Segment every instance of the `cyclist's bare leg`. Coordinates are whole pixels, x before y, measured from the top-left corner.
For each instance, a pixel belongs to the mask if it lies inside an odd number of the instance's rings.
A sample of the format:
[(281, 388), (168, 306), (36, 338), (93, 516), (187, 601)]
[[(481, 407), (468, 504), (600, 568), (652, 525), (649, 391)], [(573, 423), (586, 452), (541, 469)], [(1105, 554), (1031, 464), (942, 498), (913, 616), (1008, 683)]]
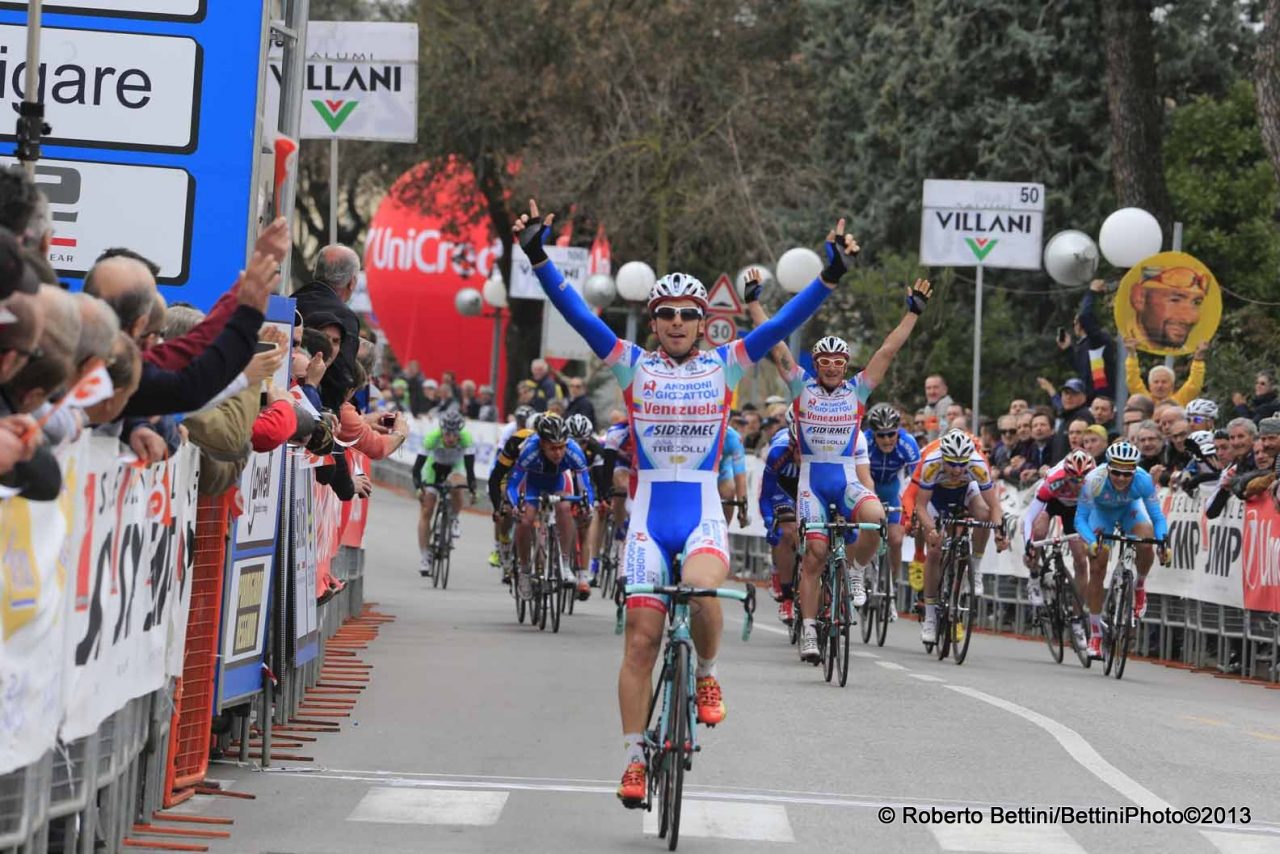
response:
[(774, 565), (778, 572), (780, 582), (784, 585), (795, 584), (795, 556), (798, 546), (798, 525), (793, 517), (792, 521), (777, 523), (780, 534), (778, 545), (773, 548), (772, 553)]
[(517, 557), (520, 565), (524, 570), (528, 572), (533, 529), (533, 525), (536, 518), (536, 507), (532, 504), (527, 504), (516, 510), (517, 523), (515, 533), (515, 541)]
[(800, 616), (804, 619), (816, 619), (820, 589), (820, 578), (827, 559), (829, 543), (826, 538), (811, 537), (806, 539), (806, 548), (801, 564), (801, 576), (799, 587)]
[[(460, 489), (452, 489), (450, 493), (451, 508), (455, 518), (459, 518), (463, 505), (463, 491)], [(464, 486), (466, 482), (465, 475), (456, 472), (450, 475), (448, 481), (451, 485), (459, 487)]]
[[(735, 492), (733, 479), (723, 480), (718, 483), (718, 489), (722, 502), (729, 502), (735, 499)], [(726, 523), (732, 523), (734, 514), (735, 506), (730, 504), (722, 503), (722, 507), (725, 517)]]
[[(1046, 538), (1051, 521), (1051, 515), (1046, 511), (1042, 511), (1032, 523), (1032, 540), (1041, 540)], [(1028, 558), (1024, 558), (1024, 563), (1035, 578), (1039, 572), (1039, 549), (1035, 549), (1033, 554)]]
[(1069, 549), (1071, 553), (1075, 575), (1075, 588), (1083, 600), (1090, 584), (1091, 573), (1090, 565), (1084, 545), (1079, 539), (1069, 541)]
[(577, 545), (578, 531), (571, 504), (567, 502), (558, 502), (555, 509), (561, 552), (565, 559), (564, 565), (567, 573), (573, 570), (573, 562), (577, 553)]
[[(1136, 568), (1139, 579), (1145, 579), (1153, 564), (1155, 555), (1152, 545), (1137, 545), (1136, 550)], [(1149, 523), (1138, 523), (1133, 526), (1133, 532), (1132, 536), (1137, 537), (1149, 538), (1153, 537), (1153, 526)]]
[(420, 513), (418, 527), (418, 539), (420, 553), (426, 553), (427, 545), (430, 541), (433, 516), (437, 499), (437, 493), (429, 487), (420, 490)]
[(618, 677), (618, 694), (623, 734), (643, 732), (647, 724), (648, 706), (651, 698), (652, 674), (659, 653), (666, 613), (653, 608), (628, 608), (625, 625), (624, 654)]
[(1095, 616), (1101, 614), (1104, 596), (1103, 587), (1109, 554), (1109, 548), (1100, 545), (1097, 555), (1089, 558), (1090, 569), (1088, 583), (1087, 602), (1090, 613)]
[[(723, 614), (719, 598), (702, 598), (691, 601), (691, 633), (700, 661), (713, 661), (717, 655), (723, 629)], [(691, 586), (703, 588), (719, 588), (729, 575), (729, 568), (719, 555), (708, 553), (694, 554), (683, 564), (681, 572), (682, 582)]]
[[(880, 535), (879, 531), (861, 530), (852, 546), (850, 555), (851, 565), (865, 567), (871, 563), (880, 545)], [(886, 518), (883, 506), (879, 500), (874, 498), (869, 498), (861, 503), (854, 514), (854, 521), (862, 523), (871, 523), (882, 524)]]
[(890, 568), (890, 579), (896, 578), (902, 564), (902, 549), (904, 537), (904, 527), (900, 522), (888, 526), (888, 556)]

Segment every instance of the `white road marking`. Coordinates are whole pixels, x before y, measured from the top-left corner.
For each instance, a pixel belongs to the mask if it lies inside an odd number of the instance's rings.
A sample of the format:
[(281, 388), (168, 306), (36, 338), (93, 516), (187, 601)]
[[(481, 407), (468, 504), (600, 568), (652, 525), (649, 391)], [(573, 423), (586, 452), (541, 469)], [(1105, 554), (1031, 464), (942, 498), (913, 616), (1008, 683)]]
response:
[(966, 686), (947, 684), (946, 688), (989, 704), (1023, 718), (1049, 733), (1075, 761), (1107, 785), (1132, 802), (1150, 810), (1163, 810), (1171, 807), (1168, 803), (1108, 762), (1078, 732), (1051, 718), (1012, 702)]
[(1280, 839), (1275, 836), (1251, 833), (1237, 833), (1205, 830), (1201, 833), (1223, 854), (1280, 854)]
[(877, 660), (875, 663), (879, 666), (886, 669), (898, 671), (905, 671), (909, 669), (900, 664), (893, 662), (881, 660)]
[(881, 657), (877, 654), (865, 651), (853, 651), (852, 655), (856, 657), (871, 659), (877, 659)]
[(348, 817), (348, 821), (382, 823), (485, 826), (496, 824), (510, 793), (503, 791), (485, 791), (409, 788), (379, 786), (372, 787)]
[[(785, 807), (778, 805), (764, 805), (706, 800), (682, 800), (679, 837), (693, 837), (790, 843), (795, 841)], [(643, 814), (643, 833), (656, 836), (658, 832), (658, 812), (654, 810)]]
[(989, 852), (993, 854), (1085, 854), (1085, 850), (1059, 825), (1016, 826), (958, 825), (930, 825), (930, 829), (942, 850), (956, 852)]
[(753, 631), (764, 631), (769, 633), (781, 635), (785, 637), (789, 637), (790, 633), (788, 629), (783, 629), (773, 626), (763, 624), (759, 622), (754, 622), (752, 629)]
[(929, 682), (942, 683), (946, 681), (943, 678), (928, 674), (922, 674), (913, 673), (909, 674), (910, 678), (916, 679), (922, 681)]

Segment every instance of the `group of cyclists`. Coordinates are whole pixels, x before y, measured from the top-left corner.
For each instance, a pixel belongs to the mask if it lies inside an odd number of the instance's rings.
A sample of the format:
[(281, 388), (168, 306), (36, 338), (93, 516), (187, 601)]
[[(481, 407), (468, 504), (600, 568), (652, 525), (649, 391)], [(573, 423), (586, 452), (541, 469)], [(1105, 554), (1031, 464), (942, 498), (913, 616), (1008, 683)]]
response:
[[(783, 622), (800, 621), (799, 658), (815, 662), (820, 654), (816, 629), (822, 573), (831, 544), (824, 526), (834, 518), (869, 524), (834, 547), (847, 549), (847, 587), (856, 608), (866, 603), (866, 577), (881, 550), (882, 531), (892, 566), (899, 566), (907, 523), (914, 518), (927, 549), (921, 640), (935, 642), (942, 518), (965, 516), (995, 524), (975, 531), (971, 559), (975, 582), (991, 530), (999, 550), (1009, 545), (991, 471), (973, 436), (953, 429), (922, 448), (902, 426), (899, 410), (884, 402), (868, 408), (869, 398), (928, 305), (933, 289), (923, 278), (905, 288), (903, 317), (869, 361), (849, 378), (850, 348), (840, 337), (824, 336), (812, 348), (812, 369), (803, 368), (782, 341), (818, 311), (860, 249), (841, 219), (826, 237), (826, 267), (770, 319), (761, 308), (759, 275), (749, 276), (745, 295), (755, 328), (740, 339), (712, 349), (699, 348), (708, 309), (706, 288), (695, 277), (676, 271), (653, 284), (648, 301), (649, 323), (659, 346), (649, 351), (617, 337), (566, 282), (543, 248), (554, 216), (541, 217), (534, 201), (513, 230), (547, 298), (612, 371), (623, 392), (627, 419), (597, 441), (587, 418), (517, 411), (488, 479), (497, 541), (491, 563), (514, 527), (515, 577), (506, 579), (520, 588), (527, 583), (535, 505), (542, 494), (579, 496), (592, 512), (575, 512), (569, 501), (555, 504), (562, 554), (578, 556), (574, 579), (579, 597), (588, 597), (603, 550), (620, 548), (619, 573), (629, 583), (719, 588), (730, 574), (728, 513), (735, 508), (744, 527), (749, 517), (740, 439), (735, 446), (728, 419), (733, 390), (749, 365), (770, 357), (790, 392), (787, 428), (775, 434), (767, 450), (758, 507), (767, 529), (775, 570), (774, 590)], [(1026, 520), (1027, 542), (1042, 538), (1054, 517), (1079, 538), (1072, 551), (1090, 615), (1089, 652), (1098, 656), (1098, 627), (1107, 557), (1097, 535), (1120, 527), (1126, 535), (1162, 539), (1168, 530), (1150, 477), (1138, 467), (1137, 447), (1121, 440), (1109, 448), (1102, 466), (1081, 450), (1071, 453), (1045, 476)], [(667, 607), (664, 596), (626, 595), (624, 651), (617, 684), (626, 764), (616, 795), (629, 809), (644, 805), (647, 788), (644, 733)], [(474, 449), (461, 418), (444, 417), (415, 466), (415, 485), (424, 486), (420, 546), (431, 541), (432, 484), (447, 481), (474, 489)], [(691, 628), (696, 654), (697, 721), (711, 727), (725, 720), (727, 709), (716, 666), (724, 619), (717, 598), (693, 599)], [(1151, 546), (1138, 548), (1136, 610), (1145, 608), (1143, 581), (1154, 560)], [(614, 514), (616, 541), (600, 542), (605, 514)], [(1030, 549), (1025, 559), (1035, 573), (1036, 557)], [(1038, 579), (1033, 578), (1029, 595), (1039, 596)]]

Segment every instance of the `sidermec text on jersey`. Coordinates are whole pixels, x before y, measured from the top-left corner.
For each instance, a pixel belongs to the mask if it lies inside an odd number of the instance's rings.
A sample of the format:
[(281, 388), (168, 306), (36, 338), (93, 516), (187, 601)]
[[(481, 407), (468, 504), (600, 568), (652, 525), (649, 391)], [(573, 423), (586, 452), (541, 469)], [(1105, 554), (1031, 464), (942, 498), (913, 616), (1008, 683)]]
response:
[[(54, 68), (50, 98), (55, 103), (101, 106), (105, 95), (127, 109), (141, 109), (151, 102), (152, 82), (148, 74), (140, 68), (118, 68), (111, 66), (87, 67), (73, 63), (63, 63)], [(21, 62), (8, 71), (8, 46), (0, 45), (0, 101), (9, 98), (10, 87), (16, 99), (25, 98), (24, 83), (26, 62)], [(38, 99), (44, 101), (48, 68), (47, 63), (40, 62), (38, 78)], [(11, 106), (16, 113), (19, 109), (19, 104), (16, 100)]]

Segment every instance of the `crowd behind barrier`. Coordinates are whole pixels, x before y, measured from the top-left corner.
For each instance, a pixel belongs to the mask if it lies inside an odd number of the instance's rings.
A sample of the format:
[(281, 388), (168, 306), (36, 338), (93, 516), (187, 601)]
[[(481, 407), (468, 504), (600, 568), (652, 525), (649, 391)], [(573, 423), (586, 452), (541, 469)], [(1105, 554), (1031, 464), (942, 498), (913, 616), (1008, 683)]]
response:
[[(253, 456), (237, 487), (218, 497), (198, 497), (200, 453), (188, 442), (164, 462), (147, 466), (124, 454), (117, 440), (87, 435), (56, 450), (66, 489), (56, 502), (36, 502), (10, 496), (0, 505), (0, 851), (118, 851), (138, 822), (149, 822), (154, 811), (181, 803), (205, 778), (211, 752), (227, 751), (236, 737), (244, 759), (253, 722), (261, 732), (263, 764), (270, 764), (270, 725), (296, 715), (303, 692), (318, 680), (324, 641), (363, 609), (363, 539), (368, 501), (339, 502), (313, 476), (320, 459), (295, 447)], [(251, 536), (266, 544), (255, 557), (238, 558), (238, 532), (259, 508), (271, 516), (269, 530), (261, 516)], [(228, 697), (232, 659), (247, 660), (249, 691)], [(353, 469), (364, 470), (369, 463), (349, 449)]]
[[(1245, 501), (1232, 497), (1219, 517), (1209, 520), (1203, 509), (1212, 487), (1204, 484), (1195, 498), (1178, 489), (1161, 488), (1161, 503), (1170, 525), (1171, 565), (1155, 563), (1147, 579), (1151, 604), (1143, 623), (1155, 633), (1142, 635), (1139, 653), (1198, 666), (1219, 665), (1224, 669), (1239, 668), (1246, 675), (1280, 682), (1276, 653), (1280, 629), (1280, 514), (1267, 493)], [(1008, 551), (988, 554), (983, 563), (983, 574), (996, 577), (987, 585), (982, 618), (989, 629), (1032, 632), (1032, 609), (1026, 594), (1027, 569), (1023, 563), (1022, 515), (1034, 496), (1034, 487), (1020, 489), (1000, 480), (996, 485), (1012, 535)], [(764, 462), (750, 454), (745, 459), (751, 517), (748, 527), (731, 526), (731, 542), (735, 574), (758, 579), (768, 577), (771, 558), (764, 540), (766, 532), (757, 509)], [(422, 416), (410, 422), (410, 437), (382, 470), (385, 476), (408, 482), (406, 467), (411, 467), (433, 420)], [(475, 441), (477, 479), (487, 480), (504, 425), (470, 420), (466, 426)], [(913, 609), (905, 562), (899, 591), (901, 611)], [(909, 562), (916, 549), (909, 535), (904, 541), (904, 561)]]

